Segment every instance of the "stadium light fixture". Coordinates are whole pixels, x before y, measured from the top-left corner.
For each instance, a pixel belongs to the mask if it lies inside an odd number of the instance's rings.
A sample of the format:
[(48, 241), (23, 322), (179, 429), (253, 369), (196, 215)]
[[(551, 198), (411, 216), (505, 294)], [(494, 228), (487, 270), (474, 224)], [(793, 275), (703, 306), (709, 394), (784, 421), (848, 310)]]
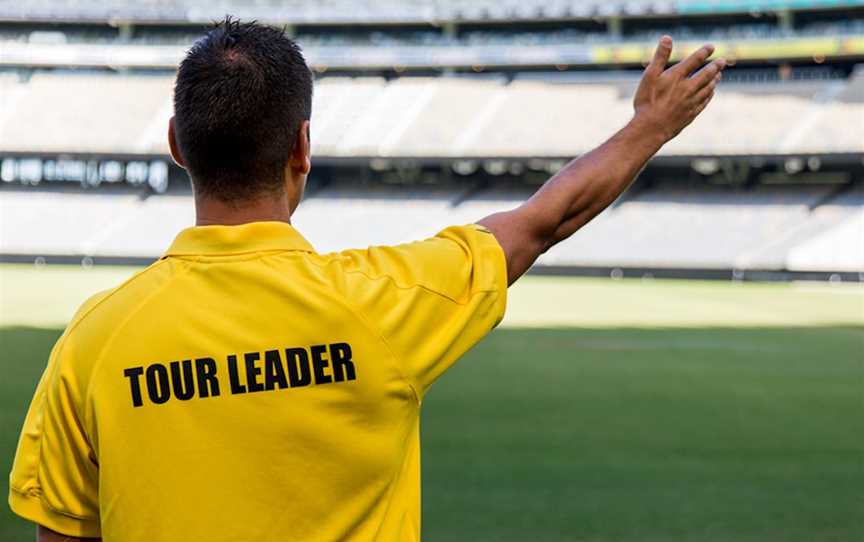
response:
[(563, 168), (567, 161), (561, 160), (548, 160), (545, 166), (547, 173), (552, 174), (556, 173)]
[(705, 176), (716, 174), (720, 168), (719, 160), (715, 158), (701, 158), (695, 159), (691, 162), (691, 168), (698, 173)]
[(547, 160), (534, 158), (528, 161), (527, 165), (528, 169), (533, 171), (544, 172), (546, 171), (546, 166)]
[(784, 160), (784, 169), (787, 174), (793, 175), (800, 172), (804, 169), (804, 160), (800, 158), (796, 157), (791, 157)]
[(494, 176), (498, 176), (502, 175), (508, 171), (508, 163), (503, 160), (488, 160), (483, 163), (483, 167), (485, 171), (489, 174)]
[(525, 166), (522, 162), (518, 161), (514, 161), (509, 164), (508, 171), (510, 175), (517, 176), (522, 174), (525, 170)]
[(452, 170), (456, 173), (460, 175), (470, 175), (474, 173), (478, 170), (478, 163), (473, 160), (455, 160), (452, 165)]
[(391, 161), (386, 159), (378, 158), (374, 158), (369, 161), (369, 166), (371, 170), (378, 172), (386, 171), (392, 169)]

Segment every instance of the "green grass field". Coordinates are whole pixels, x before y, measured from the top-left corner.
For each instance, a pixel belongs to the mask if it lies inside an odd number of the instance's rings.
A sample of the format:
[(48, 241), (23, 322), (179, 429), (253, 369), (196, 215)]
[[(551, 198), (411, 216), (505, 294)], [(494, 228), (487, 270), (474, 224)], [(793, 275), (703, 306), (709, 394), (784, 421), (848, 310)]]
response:
[[(864, 288), (851, 286), (600, 280), (529, 277), (512, 289), (505, 323), (463, 359), (428, 394), (423, 414), (423, 538), (432, 541), (791, 541), (864, 541)], [(0, 266), (0, 469), (7, 473), (25, 410), (48, 353), (74, 308), (88, 293), (114, 285), (133, 271), (127, 268), (78, 269), (58, 267)], [(32, 540), (32, 528), (5, 509), (0, 513), (0, 541)]]

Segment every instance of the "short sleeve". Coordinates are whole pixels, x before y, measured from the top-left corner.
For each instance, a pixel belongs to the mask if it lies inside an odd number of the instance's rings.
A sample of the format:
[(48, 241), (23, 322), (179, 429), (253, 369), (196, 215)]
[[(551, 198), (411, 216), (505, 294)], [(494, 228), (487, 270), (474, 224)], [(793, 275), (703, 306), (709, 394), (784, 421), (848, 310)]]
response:
[(74, 334), (67, 331), (54, 347), (30, 405), (19, 440), (10, 478), (9, 504), (13, 512), (26, 519), (65, 535), (79, 537), (100, 537), (100, 530), (98, 495), (98, 467), (84, 428), (81, 405), (83, 381), (75, 372), (72, 357)]
[(472, 224), (447, 228), (430, 239), (402, 245), (344, 252), (349, 288), (348, 294), (381, 334), (416, 393), (422, 397), (434, 381), (495, 327), (502, 319), (506, 308), (507, 278), (505, 256), (494, 235), (482, 226)]

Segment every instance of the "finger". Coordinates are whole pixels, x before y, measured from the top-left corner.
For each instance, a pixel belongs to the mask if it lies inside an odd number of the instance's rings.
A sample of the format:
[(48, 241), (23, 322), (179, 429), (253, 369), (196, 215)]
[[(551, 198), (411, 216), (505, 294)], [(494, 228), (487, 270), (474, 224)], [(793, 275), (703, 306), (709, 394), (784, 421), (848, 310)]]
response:
[(693, 98), (694, 102), (698, 104), (705, 100), (714, 92), (716, 87), (720, 80), (719, 73), (708, 83), (701, 88), (697, 90)]
[(713, 82), (725, 67), (725, 59), (717, 59), (704, 67), (691, 77), (692, 84), (695, 89), (700, 89)]
[(673, 68), (677, 73), (683, 77), (687, 77), (691, 73), (704, 64), (714, 51), (714, 46), (709, 44), (708, 44), (701, 47), (679, 63)]
[(667, 64), (671, 54), (673, 44), (672, 37), (665, 35), (660, 39), (652, 59), (645, 71), (652, 74), (657, 75), (661, 74), (664, 70)]
[(713, 99), (714, 95), (713, 90), (701, 104), (700, 102), (693, 111), (693, 116), (694, 118), (701, 114), (708, 105)]

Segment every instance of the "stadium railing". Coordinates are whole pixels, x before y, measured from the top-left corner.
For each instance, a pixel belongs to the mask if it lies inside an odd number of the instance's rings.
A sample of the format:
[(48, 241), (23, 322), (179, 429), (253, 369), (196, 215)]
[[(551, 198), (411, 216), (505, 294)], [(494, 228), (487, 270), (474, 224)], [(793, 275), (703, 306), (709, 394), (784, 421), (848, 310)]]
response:
[[(734, 272), (765, 271), (825, 272), (864, 276), (864, 193), (860, 188), (829, 198), (834, 187), (794, 187), (760, 186), (745, 190), (701, 188), (697, 190), (658, 185), (628, 197), (542, 257), (537, 266), (549, 268), (610, 269), (696, 269)], [(23, 190), (0, 190), (0, 260), (27, 261), (68, 258), (141, 262), (158, 257), (179, 230), (193, 223), (193, 207), (190, 195), (161, 195), (142, 199), (135, 194), (71, 193)], [(373, 190), (357, 186), (317, 190), (299, 207), (294, 223), (320, 252), (408, 241), (432, 235), (443, 225), (473, 222), (484, 215), (514, 206), (530, 193), (524, 189), (517, 191), (486, 190), (460, 201), (454, 189), (422, 190)]]

